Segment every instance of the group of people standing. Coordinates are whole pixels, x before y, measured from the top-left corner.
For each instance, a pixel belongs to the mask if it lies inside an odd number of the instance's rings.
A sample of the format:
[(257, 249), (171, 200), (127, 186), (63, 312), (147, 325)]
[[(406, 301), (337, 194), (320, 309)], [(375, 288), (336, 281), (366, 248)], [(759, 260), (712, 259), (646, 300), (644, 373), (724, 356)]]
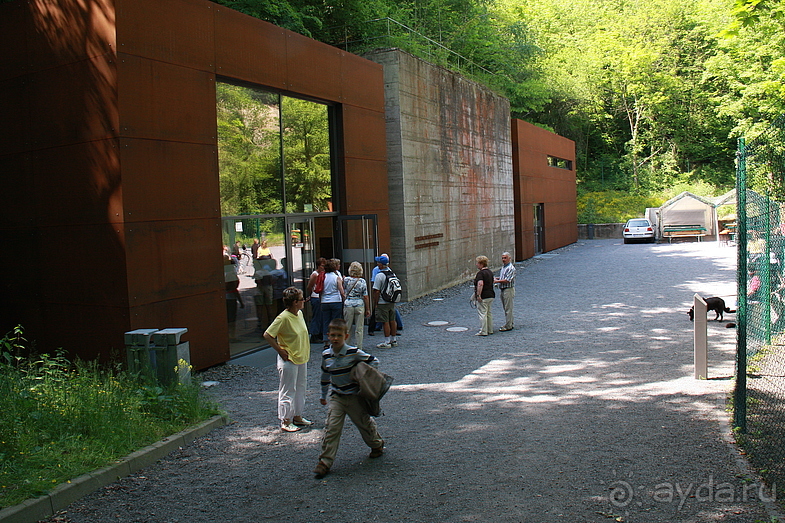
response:
[(312, 316), (310, 324), (311, 342), (328, 344), (328, 326), (333, 319), (342, 317), (346, 321), (350, 334), (354, 332), (354, 342), (357, 347), (363, 347), (364, 329), (367, 318), (369, 331), (371, 337), (377, 323), (381, 325), (385, 338), (381, 343), (377, 344), (377, 348), (389, 348), (397, 346), (398, 331), (402, 322), (393, 302), (386, 301), (382, 294), (390, 274), (394, 275), (389, 267), (389, 255), (383, 254), (375, 258), (376, 266), (372, 272), (370, 290), (364, 276), (363, 265), (356, 261), (351, 263), (348, 270), (348, 276), (343, 277), (340, 272), (340, 260), (319, 258), (316, 267), (310, 276), (306, 289), (311, 304)]
[[(383, 349), (397, 346), (395, 303), (386, 301), (381, 295), (392, 273), (389, 269), (389, 257), (383, 254), (375, 259), (377, 267), (374, 271), (371, 298), (364, 278), (362, 265), (356, 261), (351, 263), (345, 278), (340, 274), (340, 260), (320, 258), (306, 288), (314, 313), (310, 335), (303, 313), (305, 298), (303, 291), (293, 286), (284, 290), (283, 298), (286, 309), (278, 315), (264, 332), (264, 338), (277, 353), (276, 364), (279, 375), (278, 416), (283, 432), (297, 432), (313, 423), (304, 417), (307, 370), (311, 342), (323, 341), (321, 391), (320, 404), (329, 406), (319, 461), (314, 471), (318, 478), (328, 473), (335, 459), (345, 419), (348, 415), (371, 450), (369, 457), (376, 458), (384, 453), (384, 440), (379, 436), (375, 422), (358, 396), (359, 384), (351, 378), (351, 369), (361, 361), (378, 368), (378, 360), (361, 349), (365, 319), (371, 317), (372, 305), (377, 319), (384, 325), (385, 341), (376, 346)], [(354, 325), (356, 346), (349, 345), (350, 330)], [(315, 331), (321, 334), (321, 338), (312, 336)]]
[(494, 285), (498, 286), (501, 296), (501, 300), (505, 315), (505, 324), (498, 330), (503, 331), (513, 330), (514, 326), (513, 313), (513, 307), (515, 292), (515, 278), (516, 270), (509, 252), (503, 252), (501, 259), (503, 264), (498, 277), (494, 277), (493, 273), (488, 267), (488, 258), (484, 256), (476, 256), (476, 264), (478, 271), (474, 280), (474, 298), (477, 304), (477, 308), (480, 325), (480, 329), (475, 335), (480, 336), (486, 336), (494, 333), (491, 306), (496, 296)]
[[(306, 289), (313, 305), (319, 312), (319, 320), (311, 326), (319, 327), (324, 343), (321, 366), (321, 405), (329, 405), (320, 455), (314, 474), (319, 478), (329, 473), (336, 456), (346, 415), (357, 427), (365, 443), (371, 450), (369, 457), (376, 458), (384, 454), (384, 441), (379, 434), (375, 421), (358, 395), (359, 385), (352, 377), (351, 371), (360, 361), (378, 368), (378, 359), (362, 350), (364, 320), (371, 316), (371, 304), (377, 320), (383, 324), (385, 340), (376, 347), (387, 348), (397, 346), (397, 330), (395, 299), (390, 297), (388, 286), (391, 278), (397, 279), (389, 268), (389, 257), (383, 254), (375, 259), (377, 266), (372, 277), (371, 298), (364, 278), (362, 266), (358, 261), (350, 264), (346, 279), (339, 272), (340, 260), (319, 258), (317, 270), (311, 276)], [(277, 354), (276, 365), (279, 375), (278, 415), (283, 432), (297, 432), (314, 423), (304, 417), (307, 371), (312, 340), (303, 313), (305, 297), (301, 289), (290, 287), (283, 291), (284, 309), (264, 332), (264, 337)], [(510, 254), (506, 251), (502, 256), (503, 266), (497, 278), (488, 268), (488, 257), (476, 257), (478, 272), (475, 278), (475, 293), (481, 328), (477, 335), (485, 336), (493, 333), (491, 305), (496, 295), (494, 285), (500, 290), (507, 323), (499, 330), (506, 331), (514, 329), (513, 310), (515, 271)], [(352, 325), (355, 329), (356, 346), (348, 345)]]

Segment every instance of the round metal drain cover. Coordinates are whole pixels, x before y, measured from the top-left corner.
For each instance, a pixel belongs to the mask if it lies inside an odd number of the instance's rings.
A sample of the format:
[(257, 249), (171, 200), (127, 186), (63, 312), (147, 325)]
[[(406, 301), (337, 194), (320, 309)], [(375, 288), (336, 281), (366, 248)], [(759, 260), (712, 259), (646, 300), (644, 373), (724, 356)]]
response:
[(446, 329), (446, 330), (450, 332), (461, 332), (466, 331), (469, 329), (466, 327), (450, 327)]

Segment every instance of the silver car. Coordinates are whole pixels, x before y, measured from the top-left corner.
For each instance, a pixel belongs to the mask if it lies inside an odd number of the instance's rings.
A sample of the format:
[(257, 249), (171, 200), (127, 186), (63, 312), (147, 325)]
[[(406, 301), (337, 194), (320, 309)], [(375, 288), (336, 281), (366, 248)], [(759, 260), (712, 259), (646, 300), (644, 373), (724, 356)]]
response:
[(625, 224), (623, 232), (623, 239), (625, 244), (629, 243), (634, 240), (639, 240), (653, 243), (655, 240), (655, 232), (651, 223), (646, 219), (630, 219)]

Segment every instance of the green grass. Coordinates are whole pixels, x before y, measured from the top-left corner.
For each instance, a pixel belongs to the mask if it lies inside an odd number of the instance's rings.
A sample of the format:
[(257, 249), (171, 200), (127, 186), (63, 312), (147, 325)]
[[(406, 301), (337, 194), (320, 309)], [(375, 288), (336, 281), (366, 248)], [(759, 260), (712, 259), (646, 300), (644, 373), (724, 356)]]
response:
[(132, 452), (221, 412), (217, 405), (205, 397), (197, 384), (176, 384), (163, 388), (114, 368), (103, 367), (94, 362), (70, 361), (61, 355), (29, 355), (20, 327), (0, 340), (0, 508), (17, 504), (27, 499), (42, 495), (59, 484), (112, 462)]

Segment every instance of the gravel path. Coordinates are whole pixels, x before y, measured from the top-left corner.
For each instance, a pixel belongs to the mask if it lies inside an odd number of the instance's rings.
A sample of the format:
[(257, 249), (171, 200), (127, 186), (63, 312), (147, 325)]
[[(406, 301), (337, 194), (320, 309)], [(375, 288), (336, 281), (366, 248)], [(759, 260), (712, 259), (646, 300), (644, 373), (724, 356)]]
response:
[[(311, 430), (286, 435), (278, 429), (276, 417), (277, 371), (230, 365), (207, 371), (201, 379), (219, 379), (221, 384), (211, 389), (224, 403), (234, 422), (209, 434), (145, 470), (117, 482), (70, 506), (56, 521), (93, 522), (341, 521), (496, 522), (769, 522), (764, 505), (756, 500), (758, 482), (740, 473), (737, 453), (728, 443), (724, 398), (732, 385), (735, 330), (710, 321), (710, 380), (692, 379), (692, 325), (685, 314), (696, 291), (707, 297), (735, 295), (735, 250), (710, 243), (623, 245), (620, 240), (586, 241), (520, 264), (516, 293), (516, 330), (475, 338), (479, 320), (468, 304), (470, 286), (462, 285), (405, 305), (405, 329), (398, 348), (370, 351), (380, 358), (383, 369), (397, 379), (383, 404), (386, 414), (377, 421), (388, 448), (384, 457), (372, 461), (354, 426), (348, 423), (332, 473), (320, 481), (313, 477), (326, 409), (318, 404), (319, 346), (313, 346), (306, 416), (318, 422)], [(492, 307), (496, 326), (503, 324), (499, 298)], [(381, 340), (379, 335), (366, 338), (366, 349)], [(446, 327), (469, 327), (465, 332), (447, 332)], [(449, 321), (447, 326), (427, 326), (429, 321)]]

